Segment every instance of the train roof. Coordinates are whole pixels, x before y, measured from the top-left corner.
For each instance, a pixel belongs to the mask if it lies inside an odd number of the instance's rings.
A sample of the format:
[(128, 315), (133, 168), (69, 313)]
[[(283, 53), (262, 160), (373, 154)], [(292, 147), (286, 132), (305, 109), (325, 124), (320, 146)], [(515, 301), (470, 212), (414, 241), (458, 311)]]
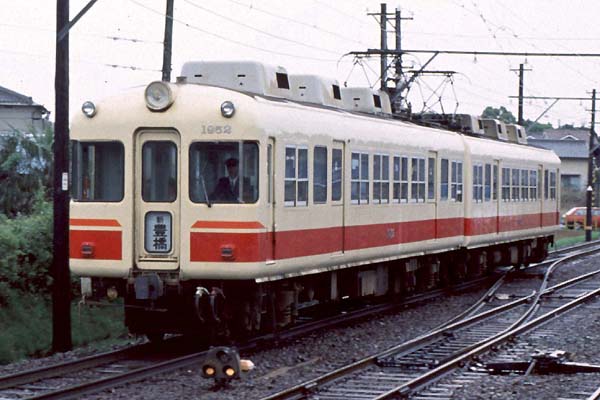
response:
[[(195, 127), (202, 123), (223, 121), (219, 106), (225, 101), (232, 101), (236, 107), (236, 114), (230, 122), (243, 126), (252, 126), (254, 135), (291, 137), (295, 142), (307, 140), (312, 136), (330, 136), (335, 140), (340, 140), (378, 149), (385, 143), (414, 148), (422, 148), (431, 151), (463, 152), (466, 143), (475, 154), (505, 159), (532, 159), (554, 163), (559, 161), (553, 151), (481, 138), (473, 137), (453, 131), (432, 127), (428, 127), (386, 116), (351, 111), (331, 106), (297, 102), (293, 100), (207, 85), (186, 83), (182, 84), (169, 84), (176, 98), (168, 110), (170, 123), (184, 127)], [(133, 132), (140, 128), (140, 120), (144, 127), (164, 127), (163, 113), (150, 111), (144, 100), (144, 87), (135, 87), (119, 95), (108, 98), (97, 104), (98, 114), (93, 120), (101, 120), (106, 127), (114, 126), (115, 130)], [(93, 134), (93, 127), (88, 130), (90, 119), (78, 113), (72, 121), (81, 134)]]

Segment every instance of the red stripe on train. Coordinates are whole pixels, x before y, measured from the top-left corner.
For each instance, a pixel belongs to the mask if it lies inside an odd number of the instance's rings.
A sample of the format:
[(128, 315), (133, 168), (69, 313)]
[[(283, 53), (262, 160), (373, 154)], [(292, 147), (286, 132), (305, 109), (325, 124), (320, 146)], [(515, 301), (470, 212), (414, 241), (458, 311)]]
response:
[[(106, 260), (122, 260), (122, 231), (105, 231), (83, 230), (70, 230), (69, 236), (70, 258), (77, 259)], [(82, 248), (84, 245), (92, 247), (92, 255), (83, 255)]]
[[(357, 226), (348, 226), (344, 230), (340, 227), (275, 232), (275, 255), (272, 248), (273, 242), (271, 233), (230, 233), (224, 232), (214, 233), (190, 232), (191, 261), (217, 262), (224, 261), (247, 262), (260, 262), (272, 258), (283, 259), (340, 252), (344, 240), (344, 250), (356, 250), (429, 240), (436, 238), (445, 238), (465, 235), (472, 236), (493, 233), (499, 228), (500, 232), (537, 228), (542, 223), (546, 226), (556, 225), (557, 213), (468, 219), (455, 218)], [(230, 259), (222, 257), (221, 248), (233, 248), (234, 258)]]
[(262, 229), (266, 227), (258, 221), (198, 221), (191, 227), (197, 229), (201, 228), (210, 229)]
[(121, 227), (120, 223), (114, 219), (70, 219), (70, 226), (102, 226)]

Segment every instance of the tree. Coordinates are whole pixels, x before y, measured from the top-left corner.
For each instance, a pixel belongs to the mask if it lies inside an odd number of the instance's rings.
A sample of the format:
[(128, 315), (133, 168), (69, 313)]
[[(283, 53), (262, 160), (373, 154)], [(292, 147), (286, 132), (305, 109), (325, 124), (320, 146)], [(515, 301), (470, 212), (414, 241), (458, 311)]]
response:
[(31, 213), (36, 203), (41, 197), (47, 199), (51, 196), (52, 180), (51, 176), (52, 166), (52, 154), (53, 130), (49, 128), (41, 132), (24, 132), (14, 129), (10, 132), (0, 135), (0, 183), (0, 213), (10, 217)]
[(531, 133), (542, 132), (545, 130), (549, 129), (553, 129), (552, 123), (548, 123), (542, 124), (541, 123), (529, 120), (525, 120), (524, 124), (527, 131), (527, 132)]
[(495, 108), (491, 106), (489, 106), (484, 109), (481, 116), (484, 118), (496, 119), (506, 123), (516, 123), (517, 121), (514, 115), (503, 106), (499, 108)]

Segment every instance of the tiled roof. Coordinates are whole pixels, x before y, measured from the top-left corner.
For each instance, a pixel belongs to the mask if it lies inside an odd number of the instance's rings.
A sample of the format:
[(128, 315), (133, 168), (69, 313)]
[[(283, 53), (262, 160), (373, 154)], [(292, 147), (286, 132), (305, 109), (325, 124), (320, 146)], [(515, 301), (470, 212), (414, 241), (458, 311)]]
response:
[(555, 140), (561, 140), (559, 139), (568, 140), (587, 140), (589, 136), (589, 129), (578, 129), (563, 128), (559, 129), (550, 129), (544, 130), (543, 135), (542, 135), (544, 139)]
[(528, 144), (547, 149), (552, 150), (557, 154), (559, 158), (569, 158), (584, 159), (588, 158), (588, 141), (584, 140), (562, 140), (556, 139), (552, 140), (546, 139), (529, 139)]
[(40, 106), (33, 102), (32, 98), (18, 93), (8, 89), (0, 86), (0, 105), (5, 104), (15, 105), (36, 106)]

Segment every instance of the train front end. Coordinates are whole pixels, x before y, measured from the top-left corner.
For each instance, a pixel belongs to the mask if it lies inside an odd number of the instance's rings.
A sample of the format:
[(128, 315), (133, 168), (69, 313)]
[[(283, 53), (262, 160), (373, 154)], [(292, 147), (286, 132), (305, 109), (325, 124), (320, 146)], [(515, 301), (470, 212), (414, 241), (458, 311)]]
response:
[(264, 265), (269, 214), (259, 193), (267, 191), (266, 183), (258, 177), (266, 175), (266, 146), (253, 122), (253, 98), (240, 92), (207, 86), (154, 82), (144, 88), (139, 88), (97, 104), (86, 103), (72, 124), (72, 198), (70, 212), (70, 270), (82, 278), (82, 294), (87, 297), (123, 297), (127, 325), (132, 332), (159, 335), (166, 332), (203, 332), (207, 326), (217, 326), (227, 315), (224, 297), (230, 295), (243, 302), (244, 285), (252, 285), (254, 274)]

